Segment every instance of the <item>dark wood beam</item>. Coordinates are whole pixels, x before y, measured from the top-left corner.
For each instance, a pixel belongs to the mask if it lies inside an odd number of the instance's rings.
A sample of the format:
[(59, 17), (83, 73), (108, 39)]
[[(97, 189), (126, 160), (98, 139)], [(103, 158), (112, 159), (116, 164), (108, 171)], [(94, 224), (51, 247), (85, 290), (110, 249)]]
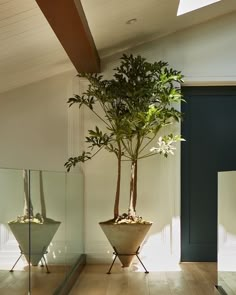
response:
[(87, 22), (80, 0), (76, 0), (76, 5), (74, 0), (36, 0), (36, 1), (63, 47), (78, 72), (100, 72), (100, 61), (98, 53)]

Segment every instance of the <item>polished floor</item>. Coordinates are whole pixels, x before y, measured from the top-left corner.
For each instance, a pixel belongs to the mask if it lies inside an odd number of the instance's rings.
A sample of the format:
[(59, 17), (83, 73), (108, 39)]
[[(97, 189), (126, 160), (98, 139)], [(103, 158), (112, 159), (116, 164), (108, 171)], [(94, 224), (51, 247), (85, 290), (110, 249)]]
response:
[[(180, 263), (176, 269), (170, 270), (152, 270), (149, 274), (145, 274), (141, 268), (134, 265), (129, 268), (121, 268), (118, 263), (114, 266), (110, 275), (106, 274), (110, 265), (87, 265), (78, 279), (71, 291), (69, 295), (163, 295), (217, 295), (221, 294), (213, 287), (217, 284), (217, 274), (216, 263)], [(62, 281), (65, 277), (68, 268), (64, 266), (50, 266), (51, 273), (47, 275), (45, 268), (35, 267), (31, 270), (30, 276), (27, 268), (16, 270), (12, 273), (6, 270), (0, 270), (0, 295), (28, 295), (28, 288), (31, 288), (31, 295), (52, 295)], [(236, 272), (220, 272), (218, 275), (218, 285), (222, 286), (228, 295), (236, 295)]]
[(107, 265), (87, 265), (69, 295), (159, 295), (215, 295), (220, 293), (214, 287), (217, 281), (217, 268), (216, 263), (181, 263), (178, 270), (168, 271), (152, 271), (148, 274), (134, 268), (121, 268), (118, 264), (114, 266), (110, 275), (106, 274), (109, 266)]
[(0, 295), (29, 295), (28, 290), (31, 290), (30, 295), (52, 295), (59, 286), (65, 277), (66, 273), (69, 269), (65, 266), (50, 266), (50, 273), (48, 274), (44, 268), (39, 266), (37, 267), (31, 267), (30, 273), (28, 267), (26, 267), (22, 270), (15, 270), (14, 272), (10, 272), (7, 270), (0, 270)]

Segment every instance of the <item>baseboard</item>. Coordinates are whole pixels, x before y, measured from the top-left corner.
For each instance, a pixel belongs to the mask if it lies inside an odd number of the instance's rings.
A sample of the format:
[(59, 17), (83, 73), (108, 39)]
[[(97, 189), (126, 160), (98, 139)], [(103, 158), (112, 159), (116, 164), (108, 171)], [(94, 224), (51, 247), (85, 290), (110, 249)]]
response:
[(62, 283), (56, 290), (53, 294), (54, 295), (68, 295), (73, 286), (78, 278), (83, 269), (86, 264), (86, 255), (84, 254), (82, 254), (77, 261), (74, 266), (67, 275)]

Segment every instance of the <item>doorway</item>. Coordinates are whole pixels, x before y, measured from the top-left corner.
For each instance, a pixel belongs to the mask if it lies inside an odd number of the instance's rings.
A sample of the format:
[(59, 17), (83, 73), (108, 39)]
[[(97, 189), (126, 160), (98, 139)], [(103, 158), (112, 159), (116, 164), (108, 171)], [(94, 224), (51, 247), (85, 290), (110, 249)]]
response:
[(236, 170), (236, 86), (208, 86), (206, 87), (183, 87), (183, 93), (186, 103), (182, 103), (182, 111), (184, 114), (184, 119), (182, 123), (182, 134), (186, 141), (182, 143), (181, 150), (181, 261), (205, 261), (209, 262), (217, 261), (217, 175), (218, 171)]

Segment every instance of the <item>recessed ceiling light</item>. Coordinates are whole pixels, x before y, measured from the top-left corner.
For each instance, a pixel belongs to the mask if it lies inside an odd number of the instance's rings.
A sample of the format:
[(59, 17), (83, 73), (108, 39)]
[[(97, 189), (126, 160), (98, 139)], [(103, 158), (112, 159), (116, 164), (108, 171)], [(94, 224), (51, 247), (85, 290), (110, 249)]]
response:
[(126, 20), (126, 24), (130, 25), (136, 23), (137, 21), (137, 19), (135, 18), (131, 19), (130, 18), (127, 22)]

